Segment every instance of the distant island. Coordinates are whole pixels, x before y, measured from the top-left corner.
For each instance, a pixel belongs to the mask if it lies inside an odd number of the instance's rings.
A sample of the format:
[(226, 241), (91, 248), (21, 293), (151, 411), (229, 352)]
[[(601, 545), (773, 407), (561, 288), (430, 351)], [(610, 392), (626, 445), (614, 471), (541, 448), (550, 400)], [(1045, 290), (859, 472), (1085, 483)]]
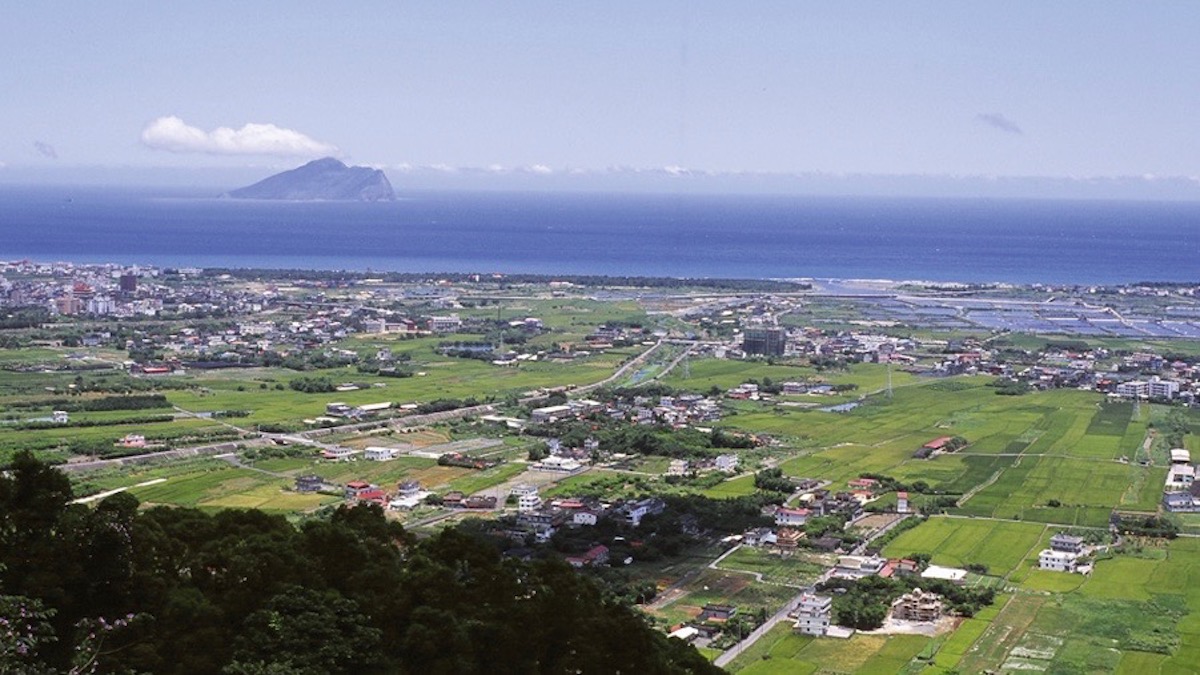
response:
[(328, 157), (312, 161), (298, 168), (278, 173), (252, 185), (229, 192), (222, 196), (239, 199), (350, 201), (395, 201), (395, 193), (385, 174), (380, 170), (359, 166), (351, 167), (336, 159)]

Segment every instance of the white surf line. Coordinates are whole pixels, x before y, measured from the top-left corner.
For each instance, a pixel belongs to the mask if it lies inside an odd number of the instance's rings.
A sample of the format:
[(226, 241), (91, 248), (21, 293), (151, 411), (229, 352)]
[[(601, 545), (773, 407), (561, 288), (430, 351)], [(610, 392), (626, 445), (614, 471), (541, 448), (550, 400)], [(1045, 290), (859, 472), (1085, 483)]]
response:
[(147, 481), (131, 486), (117, 488), (74, 500), (70, 503), (75, 504), (84, 504), (100, 500), (127, 490), (131, 488), (143, 487), (166, 482), (167, 478), (159, 478)]

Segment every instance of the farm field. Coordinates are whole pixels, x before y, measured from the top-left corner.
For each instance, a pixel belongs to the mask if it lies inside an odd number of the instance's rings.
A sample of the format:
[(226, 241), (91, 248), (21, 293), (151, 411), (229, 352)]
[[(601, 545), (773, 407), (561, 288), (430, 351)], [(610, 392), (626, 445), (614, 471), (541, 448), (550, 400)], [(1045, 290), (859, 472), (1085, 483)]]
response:
[(707, 604), (732, 604), (738, 606), (740, 612), (754, 612), (761, 608), (770, 614), (798, 592), (790, 587), (756, 582), (752, 576), (741, 573), (705, 568), (685, 583), (683, 587), (667, 598), (660, 597), (653, 607), (646, 608), (647, 612), (667, 625), (671, 625), (693, 619), (699, 615), (703, 606)]
[[(1091, 577), (1033, 570), (1021, 577), (1020, 589), (997, 614), (956, 661), (939, 652), (934, 672), (954, 669), (960, 672), (1107, 672), (1149, 674), (1195, 672), (1200, 654), (1200, 595), (1193, 582), (1200, 577), (1200, 541), (1180, 539), (1133, 554), (1125, 554), (1099, 561)], [(957, 632), (943, 650), (959, 640)]]
[[(948, 494), (969, 495), (953, 513), (1089, 527), (1105, 527), (1111, 509), (1154, 512), (1161, 497), (1165, 466), (1142, 466), (1133, 461), (1146, 434), (1146, 410), (1135, 419), (1132, 404), (1105, 402), (1095, 393), (1067, 390), (1031, 393), (1023, 396), (997, 396), (984, 379), (967, 377), (916, 383), (897, 388), (893, 398), (874, 397), (847, 414), (777, 407), (769, 413), (751, 408), (728, 420), (740, 428), (777, 435), (784, 447), (799, 453), (779, 466), (790, 476), (831, 480), (836, 487), (864, 474), (883, 474), (905, 481), (921, 481)], [(915, 460), (912, 453), (932, 438), (960, 434), (970, 444), (957, 454)], [(737, 486), (717, 486), (733, 493)]]
[(770, 675), (830, 673), (859, 673), (875, 675), (890, 675), (903, 672), (916, 672), (907, 670), (914, 658), (924, 650), (930, 641), (929, 637), (908, 635), (885, 636), (857, 634), (846, 640), (820, 639), (793, 633), (790, 624), (783, 623), (771, 630), (750, 649), (730, 663), (728, 670), (745, 675)]
[(919, 553), (931, 553), (933, 564), (956, 567), (962, 567), (969, 564), (978, 564), (986, 566), (990, 575), (1005, 576), (1015, 569), (1031, 552), (1036, 556), (1035, 548), (1040, 542), (1045, 526), (1040, 524), (942, 517), (935, 516), (914, 528), (903, 532), (885, 547), (883, 554), (889, 558), (906, 557)]
[(723, 559), (717, 566), (723, 570), (747, 572), (761, 576), (761, 580), (768, 583), (802, 588), (812, 583), (835, 561), (832, 556), (806, 555), (783, 556), (767, 552), (757, 548), (741, 547)]

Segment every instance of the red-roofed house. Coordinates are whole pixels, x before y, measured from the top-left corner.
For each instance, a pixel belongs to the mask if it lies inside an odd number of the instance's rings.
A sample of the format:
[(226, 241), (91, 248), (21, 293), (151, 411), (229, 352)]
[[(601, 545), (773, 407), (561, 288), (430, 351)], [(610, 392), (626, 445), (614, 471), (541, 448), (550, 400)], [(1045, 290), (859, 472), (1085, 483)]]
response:
[(777, 526), (791, 526), (804, 525), (811, 512), (809, 509), (797, 509), (781, 507), (775, 511), (775, 522)]
[(360, 502), (369, 502), (378, 504), (382, 506), (386, 504), (387, 496), (384, 491), (377, 489), (362, 491), (356, 495), (355, 499)]
[(581, 567), (599, 565), (607, 563), (609, 559), (609, 549), (603, 545), (597, 545), (580, 556), (573, 556), (566, 559), (568, 563), (575, 567)]
[(347, 483), (345, 487), (344, 494), (347, 499), (353, 498), (357, 498), (363, 493), (378, 489), (378, 487), (366, 481), (357, 480)]
[(940, 450), (953, 439), (949, 436), (943, 436), (930, 441), (922, 447), (932, 450)]

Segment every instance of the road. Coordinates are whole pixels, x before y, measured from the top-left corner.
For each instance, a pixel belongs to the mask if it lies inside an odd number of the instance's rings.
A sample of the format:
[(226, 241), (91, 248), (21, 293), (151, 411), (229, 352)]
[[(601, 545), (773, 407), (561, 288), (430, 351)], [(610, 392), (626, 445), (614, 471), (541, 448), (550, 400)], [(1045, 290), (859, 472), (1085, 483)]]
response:
[(234, 442), (224, 442), (222, 443), (163, 451), (106, 460), (98, 460), (82, 462), (76, 462), (59, 465), (55, 468), (69, 473), (140, 464), (150, 462), (174, 459), (181, 459), (235, 452), (238, 444)]
[(660, 339), (652, 346), (640, 354), (619, 367), (612, 375), (605, 379), (595, 383), (578, 387), (573, 391), (579, 393), (586, 393), (600, 388), (620, 379), (632, 368), (640, 365), (645, 362), (650, 355), (659, 349), (665, 344), (665, 340)]

